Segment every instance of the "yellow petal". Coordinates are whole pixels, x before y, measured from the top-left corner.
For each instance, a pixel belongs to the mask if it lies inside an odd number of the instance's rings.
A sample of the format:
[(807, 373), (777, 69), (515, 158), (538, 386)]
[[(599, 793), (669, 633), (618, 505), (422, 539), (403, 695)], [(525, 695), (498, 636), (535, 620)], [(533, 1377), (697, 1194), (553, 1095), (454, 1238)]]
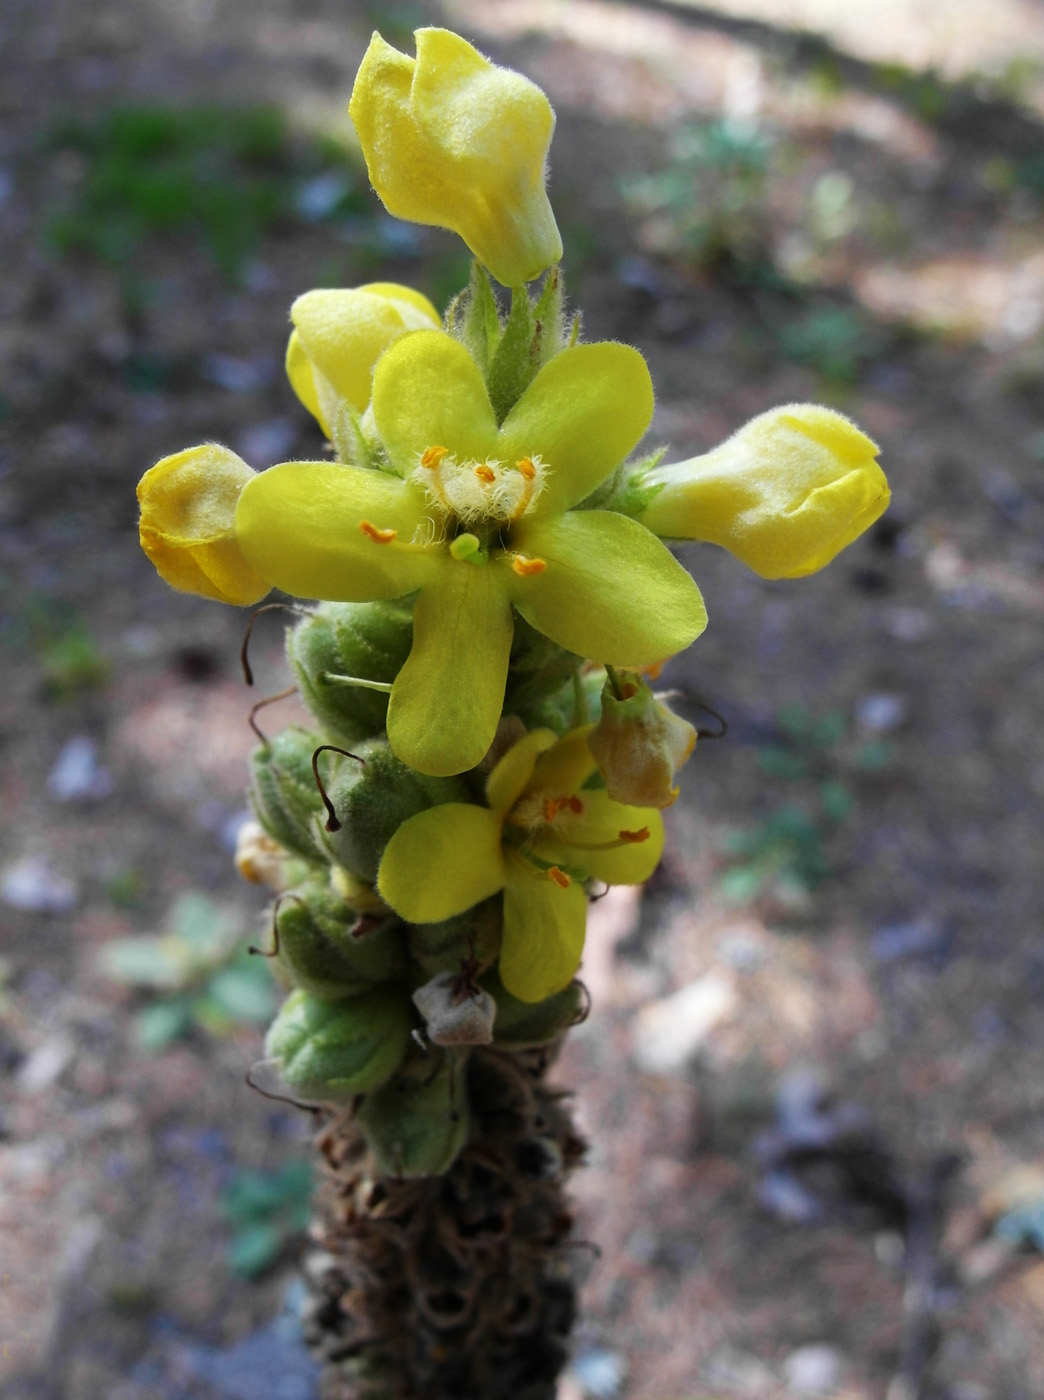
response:
[(512, 463), (522, 457), (540, 455), (546, 466), (546, 482), (529, 518), (535, 520), (556, 516), (583, 500), (626, 458), (644, 435), (652, 418), (654, 398), (650, 374), (641, 353), (629, 346), (609, 341), (568, 347), (543, 367), (504, 420), (496, 456)]
[[(285, 591), (299, 597), (338, 601), (370, 601), (408, 594), (435, 577), (444, 555), (439, 549), (420, 549), (410, 542), (425, 518), (424, 501), (418, 490), (388, 474), (334, 463), (293, 462), (277, 465), (254, 477), (241, 494), (236, 516), (236, 532), (243, 551), (258, 573)], [(374, 533), (393, 536), (384, 544), (374, 537)]]
[(493, 769), (487, 782), (486, 794), (490, 807), (502, 817), (514, 804), (528, 784), (539, 755), (556, 744), (556, 736), (552, 730), (538, 729), (527, 734), (510, 749)]
[[(612, 801), (603, 790), (585, 790), (579, 794), (584, 806), (583, 816), (560, 833), (550, 835), (534, 847), (535, 854), (548, 861), (582, 867), (589, 877), (602, 880), (609, 884), (639, 884), (649, 879), (663, 854), (664, 830), (661, 813), (655, 809), (635, 807)], [(628, 842), (602, 850), (590, 850), (585, 848), (619, 841), (621, 832), (635, 833), (647, 829), (650, 835), (644, 841)], [(556, 840), (556, 835), (565, 837), (565, 841)], [(569, 846), (571, 840), (579, 845)]]
[(565, 796), (577, 793), (597, 767), (588, 746), (588, 738), (593, 726), (588, 725), (570, 731), (537, 759), (531, 778), (525, 785), (526, 792), (545, 791), (556, 796)]
[(329, 436), (340, 402), (346, 401), (361, 414), (369, 404), (374, 367), (383, 351), (408, 331), (439, 328), (441, 318), (427, 298), (409, 288), (392, 283), (374, 283), (351, 289), (317, 289), (304, 294), (293, 303), (290, 314), (295, 327), (288, 350), (287, 369), (292, 385), (307, 408), (315, 415)]
[(271, 584), (253, 567), (244, 554), (233, 530), (237, 501), (255, 474), (234, 452), (209, 443), (162, 459), (141, 478), (137, 492), (141, 510), (139, 533), (141, 545), (163, 579), (177, 589), (239, 605), (254, 604), (268, 592)]
[(610, 510), (572, 511), (556, 519), (529, 524), (524, 518), (513, 530), (512, 541), (524, 554), (545, 561), (546, 569), (536, 574), (519, 576), (505, 565), (515, 607), (532, 626), (571, 652), (600, 662), (633, 667), (647, 665), (685, 649), (705, 629), (707, 618), (701, 596), (693, 580), (655, 535), (636, 521)]
[(652, 469), (642, 483), (662, 488), (639, 518), (654, 532), (665, 537), (694, 539), (722, 545), (763, 578), (800, 577), (822, 568), (875, 521), (887, 507), (890, 497), (887, 481), (876, 461), (877, 446), (841, 413), (814, 405), (792, 405), (757, 416), (714, 451), (691, 460)]
[(574, 882), (564, 889), (519, 857), (512, 854), (506, 861), (503, 932), (499, 966), (500, 977), (506, 989), (519, 1000), (531, 1003), (543, 1000), (569, 985), (580, 963), (586, 930), (587, 901), (582, 886)]
[(394, 466), (404, 476), (414, 470), (427, 447), (442, 446), (459, 459), (478, 461), (496, 455), (497, 425), (480, 369), (464, 346), (441, 331), (422, 331), (402, 339), (382, 356), (374, 376), (372, 406), (375, 423)]
[(560, 259), (563, 247), (545, 191), (546, 158), (555, 118), (545, 95), (522, 75), (495, 67), (462, 38), (442, 28), (423, 28), (416, 31), (417, 60), (399, 53), (375, 33), (360, 67), (348, 109), (360, 138), (372, 185), (390, 213), (402, 218), (452, 229), (463, 238), (477, 258), (504, 284), (518, 287)]
[(501, 851), (501, 821), (487, 808), (465, 803), (446, 803), (426, 810), (408, 819), (393, 835), (382, 857), (377, 884), (381, 896), (402, 918), (415, 923), (437, 922), (458, 915), (496, 893), (504, 884), (504, 863)]
[(416, 771), (433, 776), (449, 776), (477, 766), (493, 741), (502, 710), (513, 629), (511, 610), (502, 576), (495, 569), (443, 557), (446, 562), (435, 582), (421, 591), (414, 606), (414, 638), (411, 653), (392, 686), (387, 719), (388, 738), (396, 755)]

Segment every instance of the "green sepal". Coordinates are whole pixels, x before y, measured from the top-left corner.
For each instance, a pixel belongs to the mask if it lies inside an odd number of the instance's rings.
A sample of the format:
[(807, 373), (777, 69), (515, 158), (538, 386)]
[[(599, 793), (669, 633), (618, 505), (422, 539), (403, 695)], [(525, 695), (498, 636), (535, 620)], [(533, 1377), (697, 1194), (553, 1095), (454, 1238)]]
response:
[(412, 1006), (404, 989), (397, 988), (370, 993), (346, 1002), (319, 999), (300, 989), (290, 994), (270, 1028), (265, 1041), (265, 1055), (278, 1062), (286, 1083), (306, 1097), (322, 1100), (347, 1099), (379, 1088), (392, 1077), (407, 1052), (413, 1021)]
[(563, 349), (565, 344), (564, 323), (564, 302), (565, 280), (560, 267), (556, 266), (549, 271), (533, 310), (537, 363), (540, 368)]
[(317, 844), (315, 819), (322, 811), (322, 804), (311, 769), (312, 754), (321, 740), (316, 734), (299, 726), (290, 726), (279, 732), (270, 742), (256, 747), (251, 756), (251, 800), (259, 821), (267, 833), (286, 849), (311, 862), (322, 860), (322, 852)]
[(447, 315), (447, 330), (466, 347), (485, 377), (500, 342), (502, 331), (499, 309), (487, 273), (477, 260), (472, 261), (469, 287), (456, 298)]
[(646, 483), (646, 474), (659, 464), (666, 452), (666, 448), (660, 448), (638, 461), (623, 464), (594, 492), (581, 503), (578, 509), (607, 509), (635, 518), (642, 514), (665, 486), (662, 482)]
[(417, 773), (395, 756), (386, 740), (374, 739), (353, 746), (359, 760), (332, 755), (325, 785), (341, 827), (327, 837), (328, 845), (338, 863), (367, 883), (374, 885), (385, 846), (400, 825), (418, 812), (442, 803), (467, 801), (469, 794), (466, 783), (459, 777), (441, 778)]
[(417, 981), (426, 981), (442, 972), (458, 973), (470, 958), (474, 958), (480, 971), (492, 967), (499, 956), (502, 924), (501, 903), (499, 896), (455, 918), (437, 923), (408, 926), (408, 943), (411, 960), (423, 974)]
[(343, 399), (339, 404), (336, 417), (332, 425), (332, 435), (336, 458), (339, 462), (375, 470), (379, 465), (377, 450), (362, 428), (361, 416), (352, 404)]
[(525, 288), (515, 288), (512, 293), (511, 307), (499, 344), (490, 362), (487, 378), (488, 394), (498, 423), (502, 423), (511, 409), (531, 382), (540, 366), (539, 347), (542, 336), (537, 337), (532, 305)]
[(480, 978), (480, 986), (495, 999), (497, 1009), (494, 1024), (494, 1044), (508, 1049), (519, 1050), (545, 1044), (555, 1039), (577, 1022), (583, 1008), (583, 994), (580, 983), (574, 980), (564, 989), (541, 1002), (527, 1003), (516, 998), (504, 988), (497, 973), (493, 971)]
[(347, 676), (384, 683), (392, 683), (409, 654), (412, 643), (412, 604), (400, 600), (363, 603), (324, 603), (287, 633), (287, 657), (299, 687), (302, 701), (330, 737), (347, 745), (381, 732), (386, 725), (388, 694), (323, 679), (328, 676)]
[(291, 984), (316, 997), (335, 1000), (359, 996), (378, 984), (403, 977), (407, 963), (402, 923), (390, 917), (380, 921), (362, 918), (325, 881), (314, 880), (289, 891), (280, 901), (274, 922), (278, 938), (277, 963)]
[(402, 1179), (441, 1175), (449, 1170), (467, 1140), (470, 1116), (467, 1098), (463, 1054), (445, 1053), (439, 1065), (433, 1057), (418, 1057), (377, 1092), (367, 1095), (356, 1117), (376, 1158), (379, 1174)]

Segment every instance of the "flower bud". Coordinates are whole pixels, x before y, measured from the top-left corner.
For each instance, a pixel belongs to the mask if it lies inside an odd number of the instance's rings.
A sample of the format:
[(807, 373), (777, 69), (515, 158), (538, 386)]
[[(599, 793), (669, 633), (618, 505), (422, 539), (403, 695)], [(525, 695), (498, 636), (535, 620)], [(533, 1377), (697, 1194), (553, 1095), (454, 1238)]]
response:
[(407, 331), (440, 328), (438, 312), (426, 297), (410, 288), (392, 283), (371, 283), (355, 289), (317, 289), (300, 296), (291, 306), (292, 332), (287, 350), (286, 369), (292, 386), (304, 406), (314, 415), (328, 437), (332, 437), (340, 403), (346, 400), (357, 413), (363, 413), (369, 403), (374, 366), (385, 349)]
[(141, 509), (139, 532), (141, 546), (164, 581), (180, 590), (240, 606), (254, 604), (269, 592), (271, 585), (252, 569), (239, 547), (234, 530), (236, 505), (243, 487), (256, 473), (231, 450), (210, 443), (163, 458), (142, 476), (136, 492)]
[(461, 779), (432, 777), (415, 772), (395, 756), (386, 740), (370, 740), (354, 748), (362, 762), (333, 754), (331, 761), (332, 776), (324, 784), (341, 826), (327, 838), (331, 852), (339, 864), (366, 882), (375, 883), (383, 851), (396, 830), (410, 817), (430, 807), (447, 802), (466, 802), (469, 791)]
[(461, 37), (441, 28), (420, 28), (415, 33), (417, 59), (398, 52), (375, 33), (358, 72), (349, 109), (361, 142), (372, 185), (391, 215), (451, 229), (461, 236), (478, 260), (502, 283), (513, 288), (533, 279), (562, 257), (562, 243), (545, 190), (547, 154), (555, 117), (544, 93), (524, 76), (494, 66)]
[(584, 1001), (580, 982), (573, 980), (562, 990), (539, 1002), (524, 1002), (515, 997), (504, 988), (496, 972), (492, 971), (482, 978), (482, 984), (495, 1001), (497, 1010), (494, 1028), (494, 1043), (504, 1048), (517, 1051), (544, 1045), (556, 1038), (577, 1022)]
[(642, 487), (661, 487), (637, 518), (650, 529), (663, 537), (700, 540), (723, 546), (763, 578), (801, 577), (819, 570), (879, 518), (891, 496), (886, 479), (875, 459), (879, 448), (841, 413), (814, 405), (790, 405), (758, 415), (714, 451), (688, 461), (655, 467), (641, 478)]
[(356, 1117), (376, 1158), (379, 1173), (384, 1176), (410, 1178), (441, 1175), (448, 1171), (468, 1138), (469, 1112), (465, 1081), (459, 1061), (447, 1054), (434, 1072), (428, 1057), (407, 1065), (377, 1092), (367, 1095)]
[(384, 731), (388, 706), (388, 694), (328, 678), (347, 677), (386, 684), (392, 682), (408, 656), (412, 642), (412, 607), (392, 600), (368, 603), (325, 603), (286, 633), (287, 657), (305, 705), (331, 737), (347, 745)]
[(316, 997), (333, 1000), (355, 997), (370, 991), (376, 985), (403, 976), (406, 964), (405, 940), (401, 925), (392, 918), (361, 917), (327, 884), (317, 880), (299, 886), (278, 904), (275, 920), (279, 962), (292, 984)]
[(315, 749), (321, 741), (317, 735), (299, 726), (290, 726), (276, 734), (271, 742), (257, 747), (251, 755), (251, 799), (259, 821), (266, 832), (284, 848), (311, 861), (321, 860), (322, 852), (317, 843), (316, 818), (323, 813), (323, 804), (313, 776), (311, 761)]
[(601, 717), (588, 736), (588, 747), (606, 781), (606, 791), (612, 800), (632, 806), (662, 808), (672, 805), (678, 795), (678, 788), (672, 785), (675, 772), (688, 760), (695, 746), (696, 732), (693, 726), (676, 715), (654, 695), (642, 678), (635, 673), (621, 672), (618, 677), (619, 696), (608, 679), (603, 690)]
[(405, 1056), (409, 1044), (412, 1019), (409, 1000), (400, 989), (372, 993), (347, 1001), (321, 1000), (300, 989), (290, 994), (269, 1030), (265, 1043), (266, 1056), (277, 1061), (286, 1083), (306, 1097), (322, 1100), (344, 1100), (377, 1088), (389, 1080)]
[(493, 1025), (497, 1007), (492, 998), (480, 988), (467, 985), (460, 976), (448, 972), (440, 974), (413, 992), (412, 1000), (424, 1019), (427, 1037), (434, 1044), (446, 1047), (459, 1047), (490, 1044), (493, 1039)]
[(238, 873), (245, 879), (253, 883), (267, 885), (276, 890), (284, 890), (290, 882), (287, 876), (287, 868), (292, 859), (288, 852), (266, 832), (259, 822), (250, 820), (242, 823), (237, 832), (234, 862)]

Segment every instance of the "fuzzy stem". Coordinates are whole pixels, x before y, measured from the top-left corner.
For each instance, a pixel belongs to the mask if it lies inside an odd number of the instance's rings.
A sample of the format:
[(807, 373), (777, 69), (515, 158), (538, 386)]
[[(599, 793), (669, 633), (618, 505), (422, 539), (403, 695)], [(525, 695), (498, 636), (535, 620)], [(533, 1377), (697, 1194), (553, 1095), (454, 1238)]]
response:
[(549, 1087), (544, 1076), (555, 1052), (547, 1046), (539, 1051), (474, 1050), (466, 1068), (474, 1128), (469, 1142), (446, 1175), (412, 1180), (379, 1177), (351, 1113), (331, 1112), (317, 1139), (327, 1172), (313, 1234), (319, 1248), (305, 1261), (311, 1296), (305, 1308), (305, 1336), (325, 1365), (321, 1390), (323, 1400), (553, 1400), (577, 1307), (569, 1239), (572, 1222), (563, 1180), (581, 1160), (586, 1147), (575, 1131), (563, 1093)]

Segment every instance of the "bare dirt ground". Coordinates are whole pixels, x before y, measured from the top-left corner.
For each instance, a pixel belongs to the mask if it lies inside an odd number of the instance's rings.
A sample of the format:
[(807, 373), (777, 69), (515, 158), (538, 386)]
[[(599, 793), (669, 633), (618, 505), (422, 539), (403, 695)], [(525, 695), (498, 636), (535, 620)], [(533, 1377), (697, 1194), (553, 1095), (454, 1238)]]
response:
[[(575, 1187), (581, 1235), (598, 1246), (566, 1400), (693, 1400), (823, 1394), (854, 1400), (1030, 1400), (1044, 1391), (1044, 1151), (1044, 959), (1040, 939), (1044, 786), (1044, 180), (1043, 11), (1038, 4), (640, 6), (589, 0), (465, 0), (395, 9), (322, 0), (7, 0), (0, 12), (0, 649), (0, 957), (0, 1386), (14, 1400), (309, 1399), (315, 1382), (291, 1343), (264, 1360), (293, 1270), (293, 1242), (258, 1283), (229, 1273), (220, 1192), (238, 1169), (270, 1170), (307, 1152), (307, 1122), (245, 1087), (260, 1032), (197, 1029), (156, 1054), (135, 1044), (137, 1000), (98, 972), (98, 951), (113, 938), (161, 930), (176, 895), (199, 890), (253, 928), (262, 900), (235, 877), (229, 853), (252, 737), (236, 659), (246, 615), (170, 593), (137, 549), (133, 485), (157, 457), (208, 438), (229, 443), (258, 465), (322, 448), (280, 374), (288, 304), (301, 290), (392, 277), (444, 297), (463, 267), (450, 237), (431, 232), (410, 243), (337, 221), (275, 220), (236, 286), (197, 239), (148, 237), (126, 266), (55, 252), (43, 230), (84, 184), (84, 159), (49, 139), (59, 118), (91, 119), (118, 103), (277, 103), (302, 132), (337, 123), (372, 26), (403, 43), (414, 24), (447, 22), (546, 87), (558, 112), (552, 191), (587, 336), (627, 339), (647, 354), (660, 397), (653, 439), (681, 457), (706, 448), (772, 403), (825, 398), (877, 438), (895, 493), (888, 521), (815, 579), (765, 584), (711, 548), (685, 551), (712, 616), (707, 634), (663, 679), (728, 717), (728, 738), (699, 745), (672, 817), (669, 859), (642, 900), (620, 891), (595, 907), (584, 972), (595, 1006), (561, 1061), (592, 1147)], [(679, 125), (726, 116), (770, 135), (753, 227), (728, 215), (723, 256), (704, 265), (676, 241), (684, 190), (666, 214), (622, 197), (626, 181), (662, 168)], [(259, 695), (282, 687), (277, 619), (254, 638)], [(55, 767), (71, 739), (91, 740), (97, 765), (63, 788)], [(717, 179), (705, 156), (692, 181)]]

